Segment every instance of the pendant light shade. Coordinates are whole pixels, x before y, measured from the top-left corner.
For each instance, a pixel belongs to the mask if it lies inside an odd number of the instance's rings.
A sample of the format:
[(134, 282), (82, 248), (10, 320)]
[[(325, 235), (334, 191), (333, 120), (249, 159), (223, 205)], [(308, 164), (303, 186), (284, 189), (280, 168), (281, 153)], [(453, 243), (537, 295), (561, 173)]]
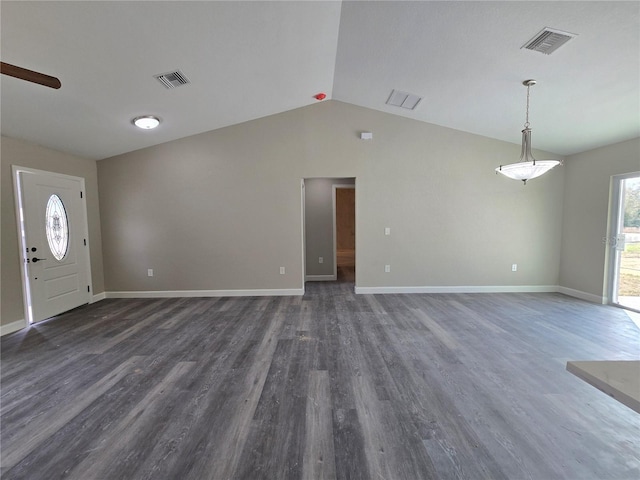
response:
[(497, 173), (500, 173), (512, 179), (521, 180), (526, 184), (527, 180), (539, 177), (561, 163), (557, 160), (536, 160), (531, 153), (531, 130), (529, 120), (529, 90), (531, 86), (536, 84), (536, 80), (525, 80), (522, 85), (527, 86), (527, 99), (526, 120), (522, 134), (522, 147), (520, 161), (516, 163), (500, 166), (495, 169)]
[(559, 164), (561, 162), (554, 160), (545, 160), (539, 161), (535, 160), (528, 162), (522, 162), (501, 166), (495, 169), (500, 173), (512, 179), (521, 180), (525, 183), (528, 180), (539, 177)]

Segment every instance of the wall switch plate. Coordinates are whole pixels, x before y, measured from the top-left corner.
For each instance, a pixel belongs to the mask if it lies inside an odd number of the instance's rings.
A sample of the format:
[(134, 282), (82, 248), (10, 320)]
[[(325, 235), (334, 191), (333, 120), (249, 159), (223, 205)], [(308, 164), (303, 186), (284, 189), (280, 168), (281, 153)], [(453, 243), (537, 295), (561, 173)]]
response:
[(385, 227), (384, 232), (384, 234), (388, 236), (389, 234), (390, 236), (390, 229), (391, 231), (390, 227)]
[(516, 272), (518, 267), (517, 264), (513, 263), (511, 268), (512, 272)]
[(385, 273), (389, 273), (391, 269), (390, 265), (385, 265)]
[(280, 267), (280, 274), (283, 275), (285, 274), (285, 267)]
[(319, 257), (318, 259), (318, 263), (321, 264), (323, 263), (323, 257)]
[(153, 269), (148, 269), (147, 272), (148, 277), (153, 277), (154, 275)]

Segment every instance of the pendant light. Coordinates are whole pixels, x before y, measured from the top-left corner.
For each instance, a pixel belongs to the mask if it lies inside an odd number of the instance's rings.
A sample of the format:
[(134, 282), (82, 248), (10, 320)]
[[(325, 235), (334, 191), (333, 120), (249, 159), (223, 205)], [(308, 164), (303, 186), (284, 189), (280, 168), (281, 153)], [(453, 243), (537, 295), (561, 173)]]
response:
[(527, 89), (526, 119), (522, 133), (522, 147), (520, 161), (516, 163), (506, 165), (502, 165), (494, 170), (510, 178), (514, 179), (521, 180), (526, 184), (527, 180), (538, 177), (560, 164), (559, 160), (536, 160), (531, 153), (531, 130), (529, 120), (529, 109), (530, 87), (537, 83), (535, 80), (531, 79), (523, 82)]

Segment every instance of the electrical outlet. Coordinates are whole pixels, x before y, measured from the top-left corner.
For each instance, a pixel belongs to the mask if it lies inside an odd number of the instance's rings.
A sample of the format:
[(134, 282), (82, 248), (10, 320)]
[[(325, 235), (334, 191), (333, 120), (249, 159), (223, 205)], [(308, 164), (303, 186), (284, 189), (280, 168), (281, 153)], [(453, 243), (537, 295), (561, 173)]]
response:
[(323, 257), (319, 257), (318, 259), (318, 263), (321, 264), (323, 263)]
[(389, 273), (391, 270), (391, 269), (390, 265), (385, 265), (385, 273)]
[(153, 277), (154, 275), (153, 269), (148, 269), (147, 272), (148, 277)]
[(280, 274), (283, 275), (285, 274), (285, 267), (283, 266), (281, 267), (280, 268)]
[(511, 268), (512, 272), (516, 272), (518, 267), (518, 265), (514, 263)]
[(385, 227), (384, 232), (384, 233), (386, 236), (390, 235), (391, 231), (390, 227)]

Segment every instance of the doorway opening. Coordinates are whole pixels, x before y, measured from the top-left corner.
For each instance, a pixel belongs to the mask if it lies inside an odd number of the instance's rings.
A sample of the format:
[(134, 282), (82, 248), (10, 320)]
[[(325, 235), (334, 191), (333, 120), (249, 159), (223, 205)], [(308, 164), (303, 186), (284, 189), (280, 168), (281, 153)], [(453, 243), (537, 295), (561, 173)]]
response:
[(303, 194), (304, 230), (303, 234), (304, 250), (304, 281), (331, 281), (345, 283), (355, 286), (356, 278), (356, 207), (355, 203), (356, 179), (340, 177), (304, 178)]
[(612, 192), (612, 219), (609, 239), (610, 247), (610, 255), (609, 286), (611, 303), (629, 309), (640, 311), (640, 172), (613, 177)]

